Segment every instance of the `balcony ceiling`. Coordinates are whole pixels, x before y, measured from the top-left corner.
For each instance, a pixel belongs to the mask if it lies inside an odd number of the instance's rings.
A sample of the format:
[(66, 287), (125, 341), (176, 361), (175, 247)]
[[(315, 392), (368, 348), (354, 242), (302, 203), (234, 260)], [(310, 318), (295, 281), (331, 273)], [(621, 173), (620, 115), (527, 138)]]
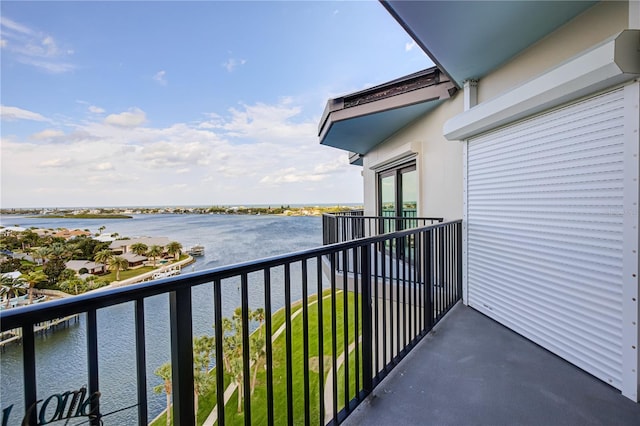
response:
[[(435, 67), (433, 67), (372, 88), (329, 100), (319, 126), (319, 135), (321, 144), (363, 155), (405, 126), (427, 113), (456, 92), (456, 86)], [(351, 164), (362, 164), (361, 159)]]
[(434, 108), (441, 101), (426, 101), (421, 103), (367, 115), (359, 116), (354, 118), (333, 123), (330, 130), (321, 142), (322, 144), (359, 154), (365, 154), (379, 143), (387, 139), (398, 130)]
[(520, 52), (598, 2), (596, 1), (575, 1), (381, 1), (385, 7), (431, 58), (460, 88), (466, 79), (479, 79), (509, 60)]

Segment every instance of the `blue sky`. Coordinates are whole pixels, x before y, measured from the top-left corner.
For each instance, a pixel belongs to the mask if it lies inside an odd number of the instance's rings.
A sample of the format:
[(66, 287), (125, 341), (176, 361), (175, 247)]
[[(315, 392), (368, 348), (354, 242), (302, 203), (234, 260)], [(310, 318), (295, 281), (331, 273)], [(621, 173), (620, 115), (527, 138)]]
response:
[(318, 145), (317, 125), (327, 99), (378, 84), (428, 67), (433, 64), (377, 1), (217, 2), (53, 2), (3, 1), (0, 5), (2, 137), (1, 207), (72, 206), (345, 203), (362, 201), (361, 168), (348, 165), (346, 152)]

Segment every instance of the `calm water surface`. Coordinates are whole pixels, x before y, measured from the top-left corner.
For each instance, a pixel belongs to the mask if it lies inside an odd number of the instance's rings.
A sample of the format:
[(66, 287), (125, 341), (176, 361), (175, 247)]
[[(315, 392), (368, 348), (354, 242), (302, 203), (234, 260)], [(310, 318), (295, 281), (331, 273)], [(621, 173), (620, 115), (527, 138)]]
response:
[[(0, 225), (5, 226), (88, 229), (95, 233), (100, 226), (106, 226), (105, 232), (116, 232), (123, 236), (163, 236), (181, 243), (185, 249), (196, 244), (205, 245), (205, 256), (198, 258), (195, 264), (185, 267), (183, 273), (208, 269), (216, 267), (320, 246), (322, 242), (321, 219), (316, 217), (248, 216), (220, 215), (137, 215), (132, 219), (45, 219), (10, 216), (0, 217)], [(101, 402), (101, 412), (108, 413), (136, 404), (134, 318), (133, 302), (97, 311)], [(85, 319), (83, 315), (78, 322), (36, 339), (37, 398), (42, 400), (55, 393), (79, 389), (87, 384), (87, 364)], [(146, 344), (149, 418), (154, 418), (165, 406), (165, 395), (154, 393), (152, 389), (162, 381), (153, 373), (155, 369), (170, 358), (169, 339), (168, 296), (163, 295), (145, 299)], [(9, 424), (20, 424), (23, 408), (21, 345), (10, 345), (0, 355), (0, 410), (14, 404)], [(212, 334), (213, 314), (212, 288), (206, 284), (193, 289), (193, 335)], [(230, 316), (235, 308), (240, 305), (238, 281), (223, 282), (223, 316)], [(284, 294), (281, 270), (273, 270), (272, 275), (272, 303), (274, 310), (284, 306)], [(260, 273), (250, 277), (249, 306), (263, 306), (264, 298)], [(105, 417), (104, 424), (132, 424), (136, 422), (137, 408), (133, 407)], [(292, 269), (292, 300), (301, 298), (301, 286), (296, 278), (299, 268), (294, 265)], [(315, 293), (316, 283), (309, 281), (310, 293)], [(310, 267), (309, 276), (316, 275)]]

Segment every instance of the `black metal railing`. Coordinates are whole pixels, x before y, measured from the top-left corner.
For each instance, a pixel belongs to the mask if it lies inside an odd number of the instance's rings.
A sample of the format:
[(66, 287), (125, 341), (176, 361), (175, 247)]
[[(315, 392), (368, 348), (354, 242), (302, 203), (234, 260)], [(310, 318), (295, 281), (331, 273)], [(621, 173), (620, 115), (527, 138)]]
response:
[(342, 242), (404, 230), (427, 226), (434, 224), (443, 222), (443, 218), (419, 217), (415, 216), (415, 211), (408, 211), (406, 216), (399, 217), (392, 215), (385, 214), (382, 216), (365, 216), (363, 210), (355, 210), (329, 214), (323, 214), (323, 245), (332, 244)]
[[(462, 296), (462, 245), (461, 220), (356, 240), (290, 254), (102, 291), (0, 312), (1, 331), (22, 328), (23, 390), (25, 424), (42, 424), (72, 412), (63, 396), (47, 397), (38, 391), (38, 375), (51, 372), (36, 370), (37, 347), (33, 324), (79, 313), (86, 317), (87, 366), (65, 372), (87, 378), (87, 400), (74, 413), (88, 417), (91, 424), (110, 423), (101, 401), (110, 395), (100, 387), (104, 367), (99, 368), (100, 336), (97, 329), (104, 310), (130, 302), (134, 324), (136, 373), (125, 386), (137, 388), (137, 424), (148, 425), (147, 339), (153, 338), (145, 328), (145, 303), (154, 296), (168, 295), (173, 416), (175, 425), (194, 425), (193, 288), (204, 285), (212, 294), (212, 306), (207, 307), (212, 319), (215, 344), (215, 396), (218, 426), (237, 421), (237, 415), (246, 426), (252, 423), (281, 424), (339, 424)], [(224, 327), (225, 303), (233, 303), (239, 292), (241, 333), (238, 381), (238, 393), (242, 388), (241, 410), (230, 409), (224, 395), (229, 388), (223, 361), (230, 350), (224, 340), (228, 334)], [(254, 375), (250, 309), (264, 308), (264, 337), (264, 371), (260, 371), (260, 390), (252, 388)], [(352, 265), (351, 272), (340, 272), (336, 267), (339, 262)], [(284, 300), (275, 300), (275, 288), (283, 290)], [(300, 295), (299, 303), (292, 300)]]

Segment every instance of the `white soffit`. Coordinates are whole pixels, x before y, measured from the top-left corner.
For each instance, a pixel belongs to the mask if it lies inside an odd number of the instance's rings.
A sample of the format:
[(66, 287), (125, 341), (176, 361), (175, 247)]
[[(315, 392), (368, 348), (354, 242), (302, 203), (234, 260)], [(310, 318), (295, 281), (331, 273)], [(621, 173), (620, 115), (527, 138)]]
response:
[(625, 30), (616, 36), (508, 92), (474, 107), (448, 120), (444, 126), (444, 136), (449, 140), (463, 140), (489, 130), (581, 97), (594, 92), (640, 76), (640, 30)]

